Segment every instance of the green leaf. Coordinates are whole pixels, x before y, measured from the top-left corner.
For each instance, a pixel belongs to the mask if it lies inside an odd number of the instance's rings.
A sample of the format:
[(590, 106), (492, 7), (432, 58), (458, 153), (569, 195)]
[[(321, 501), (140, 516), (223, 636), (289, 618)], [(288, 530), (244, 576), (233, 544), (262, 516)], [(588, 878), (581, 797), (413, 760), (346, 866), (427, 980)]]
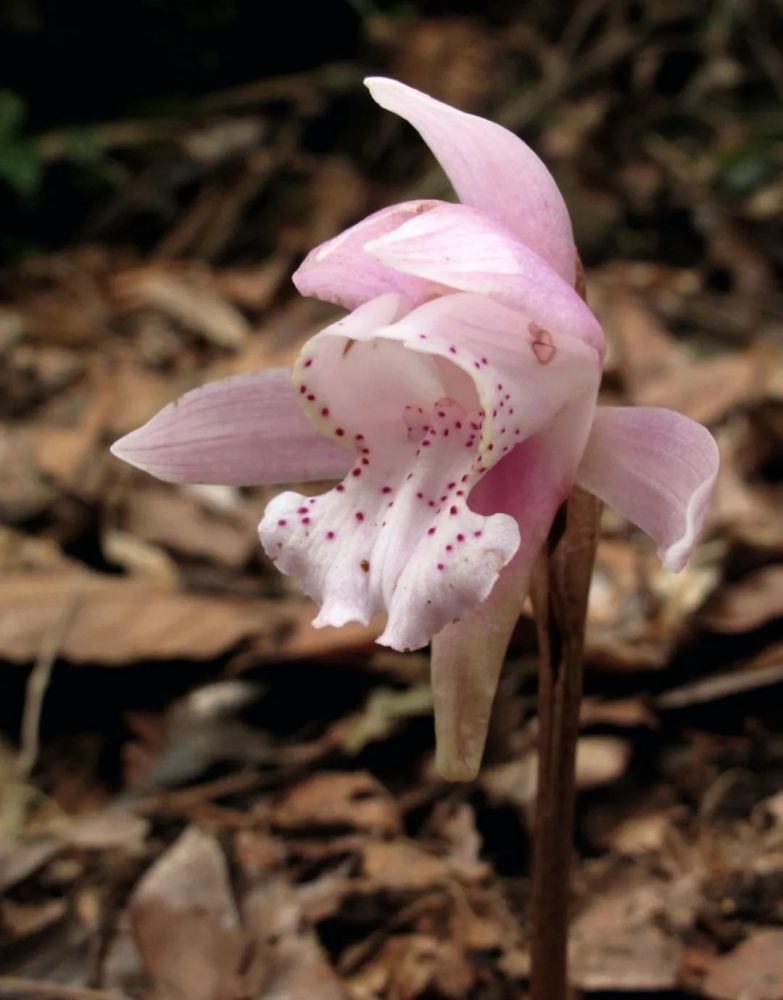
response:
[(18, 132), (26, 116), (26, 106), (24, 101), (17, 93), (7, 90), (0, 90), (0, 138), (10, 137)]
[(43, 162), (34, 144), (22, 139), (12, 142), (7, 142), (0, 144), (0, 181), (5, 181), (19, 196), (28, 198), (37, 192), (40, 185), (43, 169)]

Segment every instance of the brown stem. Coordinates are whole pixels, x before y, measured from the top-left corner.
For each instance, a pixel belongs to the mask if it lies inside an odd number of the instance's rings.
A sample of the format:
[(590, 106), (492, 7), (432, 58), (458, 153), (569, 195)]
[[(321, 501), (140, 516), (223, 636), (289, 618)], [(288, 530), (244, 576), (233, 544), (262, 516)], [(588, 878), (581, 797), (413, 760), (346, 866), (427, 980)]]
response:
[(565, 1000), (568, 995), (567, 951), (569, 897), (575, 784), (575, 760), (582, 689), (583, 653), (587, 600), (597, 539), (600, 504), (595, 497), (576, 487), (557, 517), (550, 535), (548, 550), (540, 556), (532, 591), (536, 614), (540, 654), (539, 693), (539, 745), (537, 795), (534, 831), (534, 856), (532, 898), (532, 1000)]

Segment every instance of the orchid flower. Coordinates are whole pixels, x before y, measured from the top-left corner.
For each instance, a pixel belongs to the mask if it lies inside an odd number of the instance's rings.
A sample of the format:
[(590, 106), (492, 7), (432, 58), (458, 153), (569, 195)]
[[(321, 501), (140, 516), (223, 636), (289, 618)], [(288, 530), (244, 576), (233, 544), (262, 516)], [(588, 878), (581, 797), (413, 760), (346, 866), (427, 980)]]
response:
[(665, 568), (681, 570), (699, 535), (718, 464), (717, 447), (707, 429), (673, 412), (657, 408), (596, 406), (606, 341), (598, 321), (574, 288), (578, 263), (568, 211), (550, 172), (525, 142), (497, 124), (456, 110), (394, 80), (373, 77), (365, 82), (377, 103), (411, 123), (438, 158), (461, 202), (409, 201), (377, 212), (312, 251), (293, 277), (299, 292), (343, 306), (349, 313), (307, 341), (292, 370), (274, 370), (224, 379), (190, 392), (113, 445), (114, 454), (165, 481), (250, 485), (337, 479), (339, 483), (317, 497), (284, 491), (269, 503), (258, 530), (265, 552), (321, 608), (313, 624), (338, 626), (386, 612), (386, 626), (377, 642), (399, 650), (414, 650), (431, 642), (439, 769), (448, 778), (470, 778), (478, 769), (500, 667), (535, 564), (557, 510), (577, 482), (651, 535)]

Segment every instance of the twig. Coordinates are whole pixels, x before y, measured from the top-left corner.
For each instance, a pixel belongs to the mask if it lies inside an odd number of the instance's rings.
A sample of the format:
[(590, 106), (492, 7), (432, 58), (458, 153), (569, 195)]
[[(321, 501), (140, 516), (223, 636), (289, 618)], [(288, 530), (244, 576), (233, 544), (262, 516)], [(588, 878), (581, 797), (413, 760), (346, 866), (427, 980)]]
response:
[(561, 512), (550, 535), (550, 549), (539, 558), (532, 593), (535, 608), (540, 652), (539, 688), (538, 693), (539, 729), (537, 797), (534, 830), (534, 855), (532, 901), (532, 1000), (564, 1000), (568, 995), (567, 970), (567, 939), (575, 789), (575, 759), (582, 685), (584, 635), (588, 594), (597, 540), (600, 503), (595, 497), (576, 487)]
[(22, 1000), (22, 998), (33, 998), (33, 1000), (128, 1000), (127, 995), (113, 990), (99, 990), (75, 986), (68, 986), (7, 976), (0, 976), (0, 1000)]
[(78, 601), (78, 593), (74, 590), (65, 602), (59, 618), (51, 632), (42, 645), (35, 663), (28, 677), (21, 725), (20, 750), (17, 760), (18, 772), (25, 778), (29, 776), (38, 758), (40, 723), (44, 698), (49, 685), (51, 674), (63, 641), (72, 621)]

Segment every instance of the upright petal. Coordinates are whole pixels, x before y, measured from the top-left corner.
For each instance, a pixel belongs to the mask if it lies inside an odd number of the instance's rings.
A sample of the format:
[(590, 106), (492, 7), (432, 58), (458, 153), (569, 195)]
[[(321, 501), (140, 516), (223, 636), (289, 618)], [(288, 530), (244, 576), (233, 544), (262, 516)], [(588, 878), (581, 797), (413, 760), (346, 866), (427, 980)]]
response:
[(412, 306), (435, 295), (440, 289), (429, 280), (389, 268), (364, 252), (365, 244), (394, 230), (407, 221), (427, 212), (441, 203), (436, 201), (419, 200), (402, 203), (380, 210), (312, 250), (294, 274), (292, 280), (301, 294), (337, 304), (349, 310), (387, 293), (397, 293)]
[(461, 201), (485, 212), (508, 226), (516, 236), (542, 257), (572, 286), (575, 278), (576, 255), (571, 224), (566, 206), (554, 180), (543, 162), (522, 140), (498, 124), (457, 110), (397, 81), (383, 78), (368, 78), (365, 82), (377, 103), (408, 121), (421, 135), (443, 167)]
[(439, 774), (450, 780), (473, 780), (479, 769), (498, 680), (512, 634), (528, 591), (536, 557), (545, 543), (556, 512), (570, 492), (595, 409), (595, 397), (584, 396), (565, 409), (552, 424), (520, 445), (487, 474), (471, 495), (471, 504), (478, 513), (490, 509), (512, 515), (520, 526), (521, 543), (512, 561), (504, 568), (487, 600), (475, 612), (448, 626), (433, 639), (431, 664), (437, 744), (436, 763)]
[(579, 470), (578, 482), (646, 532), (656, 543), (659, 556), (667, 569), (678, 571), (684, 567), (701, 531), (711, 491), (718, 471), (719, 453), (714, 438), (704, 427), (673, 411), (650, 407), (599, 407)]
[(319, 499), (284, 493), (269, 506), (260, 529), (264, 547), (283, 571), (297, 575), (304, 591), (323, 605), (316, 624), (341, 624), (351, 619), (366, 620), (374, 611), (386, 609), (389, 621), (380, 641), (401, 649), (419, 647), (454, 618), (467, 614), (488, 596), (503, 566), (509, 562), (520, 543), (516, 519), (489, 509), (484, 517), (468, 507), (468, 495), (484, 474), (517, 444), (539, 431), (574, 399), (595, 399), (600, 368), (595, 350), (559, 331), (540, 330), (527, 316), (479, 296), (456, 293), (425, 304), (398, 319), (399, 298), (387, 295), (366, 305), (312, 339), (296, 363), (294, 377), (312, 420), (336, 438), (354, 443), (357, 462), (343, 483)]
[(513, 308), (524, 311), (542, 325), (553, 326), (581, 339), (603, 354), (605, 349), (604, 336), (599, 323), (582, 298), (536, 253), (523, 243), (503, 224), (468, 206), (436, 203), (427, 211), (413, 216), (385, 234), (369, 240), (364, 248), (367, 255), (390, 268), (449, 288), (485, 295)]
[(274, 369), (254, 374), (240, 375), (213, 382), (191, 391), (165, 407), (144, 425), (121, 438), (111, 448), (115, 456), (167, 482), (236, 485), (268, 484), (340, 478), (350, 466), (352, 457), (345, 447), (320, 435), (311, 425), (295, 397), (289, 369)]

